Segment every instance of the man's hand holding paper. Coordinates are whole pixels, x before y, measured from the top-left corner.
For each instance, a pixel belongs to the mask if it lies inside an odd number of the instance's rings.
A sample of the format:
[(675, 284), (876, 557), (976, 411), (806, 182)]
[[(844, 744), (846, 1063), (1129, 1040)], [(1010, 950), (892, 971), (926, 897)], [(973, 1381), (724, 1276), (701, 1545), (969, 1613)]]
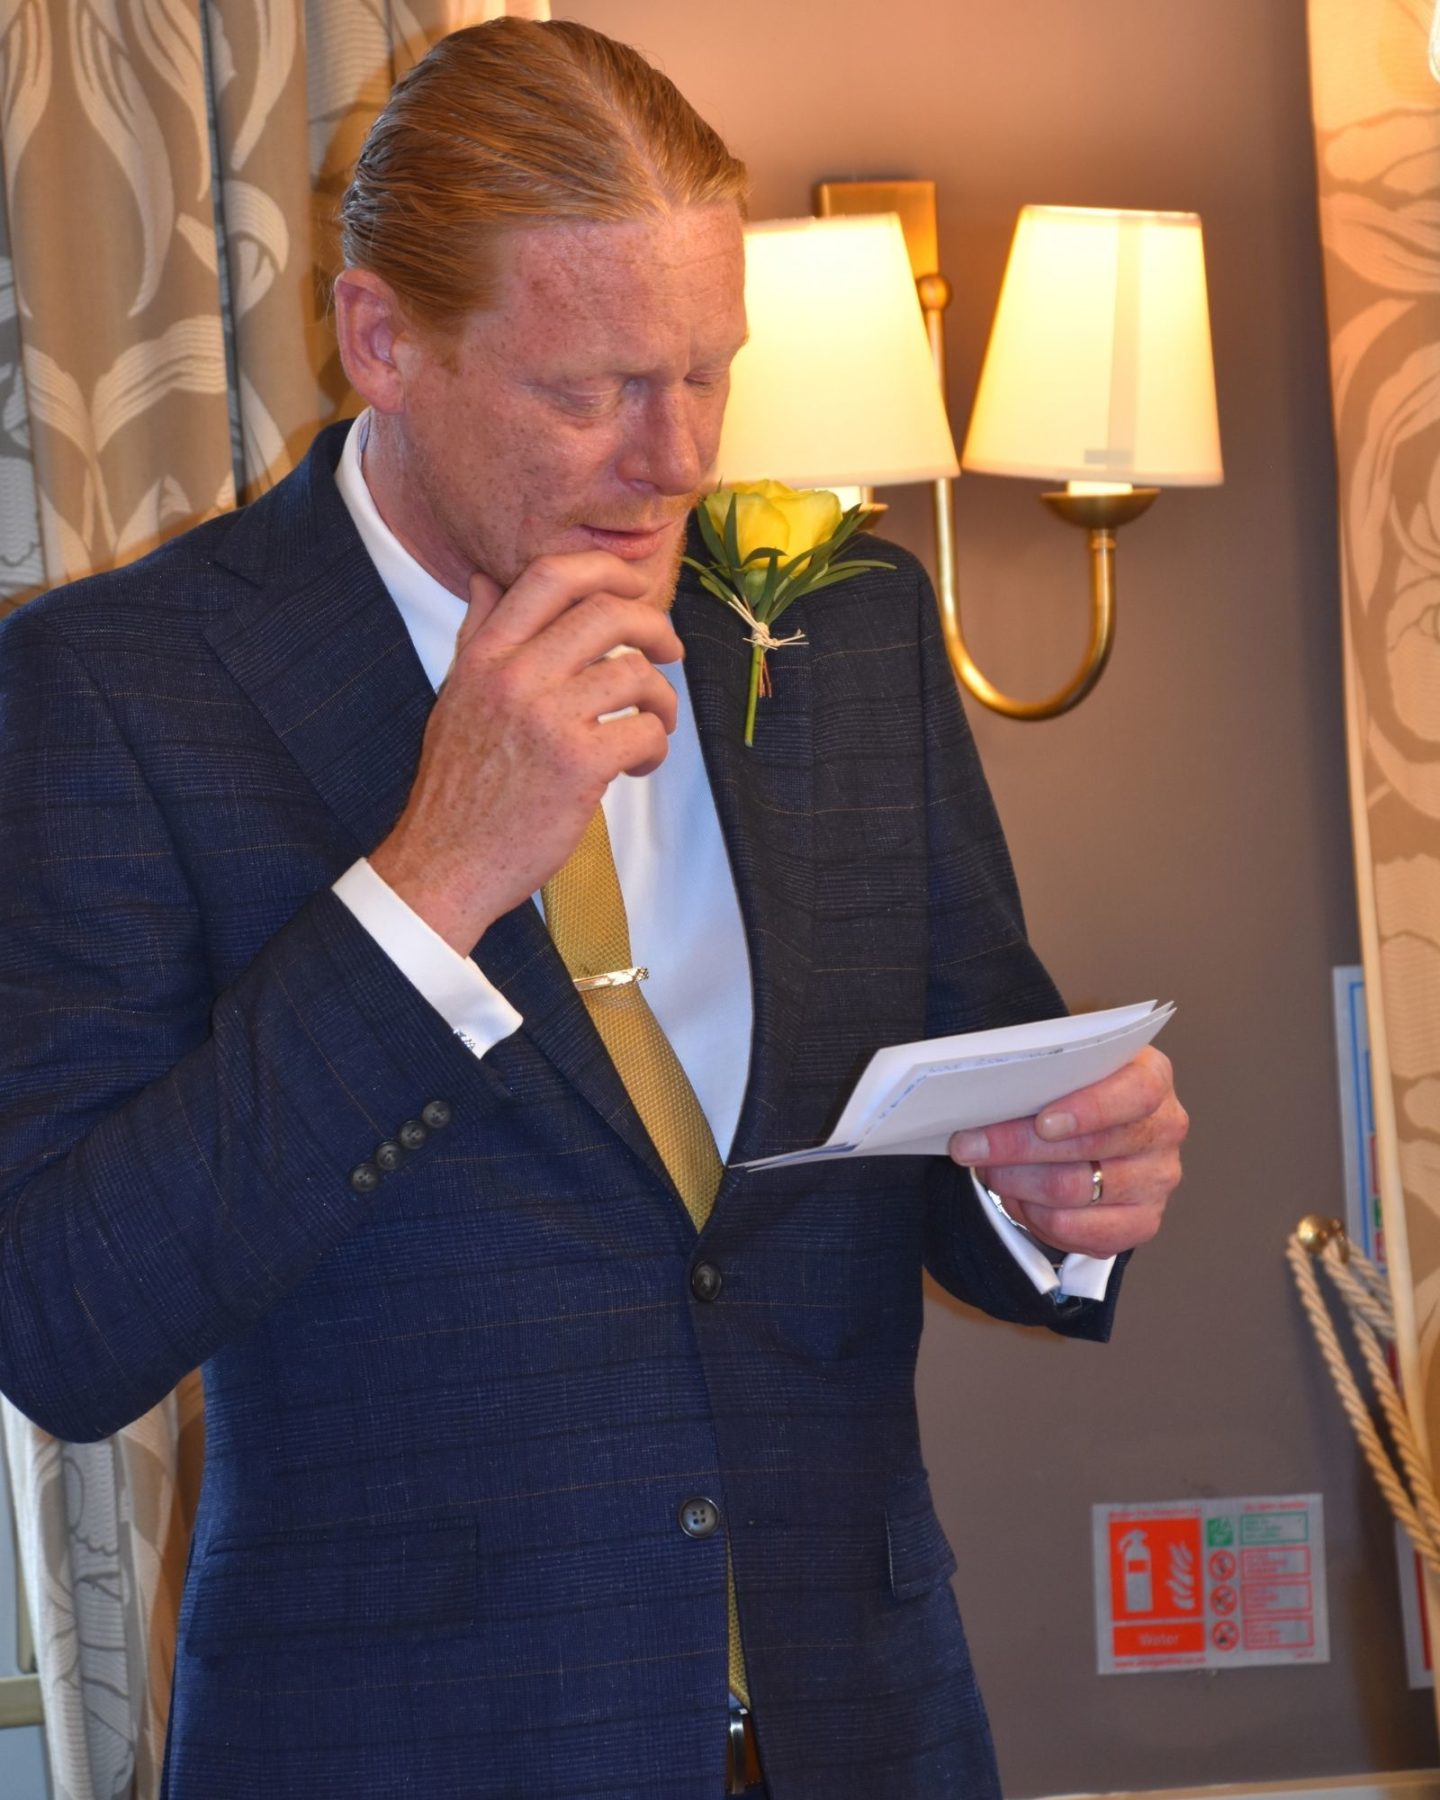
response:
[[(1036, 1115), (954, 1134), (948, 1151), (955, 1162), (973, 1168), (978, 1178), (1003, 1200), (1006, 1210), (1045, 1244), (1063, 1252), (1105, 1257), (1136, 1247), (1156, 1235), (1168, 1198), (1180, 1180), (1179, 1148), (1188, 1130), (1188, 1116), (1175, 1095), (1171, 1065), (1164, 1054), (1148, 1044), (1135, 1058), (1110, 1075), (1053, 1102)], [(1097, 1164), (1101, 1175), (1099, 1200), (1095, 1198)]]

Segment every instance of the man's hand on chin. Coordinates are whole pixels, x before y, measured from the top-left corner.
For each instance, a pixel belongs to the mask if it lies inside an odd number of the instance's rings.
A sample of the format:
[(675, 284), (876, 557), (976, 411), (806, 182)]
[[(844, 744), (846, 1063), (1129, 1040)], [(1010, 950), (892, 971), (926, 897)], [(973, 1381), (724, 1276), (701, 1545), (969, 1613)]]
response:
[(674, 690), (654, 665), (681, 660), (683, 650), (665, 611), (639, 598), (651, 581), (617, 556), (600, 550), (539, 557), (505, 590), (483, 573), (472, 575), (468, 612), (458, 634), (455, 659), (428, 720), (415, 782), (396, 826), (368, 860), (395, 892), (460, 954), (467, 955), (494, 920), (529, 897), (566, 861), (612, 780), (620, 773), (647, 774), (664, 760), (677, 717)]
[(1107, 1257), (1148, 1241), (1158, 1231), (1167, 1200), (1181, 1178), (1179, 1148), (1188, 1130), (1188, 1116), (1175, 1095), (1171, 1063), (1162, 1053), (1150, 1046), (1112, 1076), (1055, 1102), (1034, 1118), (1013, 1120), (981, 1130), (955, 1133), (948, 1148), (954, 1162), (973, 1168), (979, 1179), (1003, 1200), (1006, 1210), (1038, 1239), (1060, 1251)]

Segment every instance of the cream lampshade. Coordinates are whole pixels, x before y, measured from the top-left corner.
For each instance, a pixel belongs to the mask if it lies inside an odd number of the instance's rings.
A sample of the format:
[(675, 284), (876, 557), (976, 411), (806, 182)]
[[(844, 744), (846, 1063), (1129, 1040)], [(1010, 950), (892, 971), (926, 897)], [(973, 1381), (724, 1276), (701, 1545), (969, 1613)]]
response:
[(746, 302), (751, 338), (736, 360), (715, 473), (724, 482), (770, 478), (798, 486), (843, 486), (924, 481), (959, 473), (954, 448), (899, 220), (891, 214), (762, 223), (746, 230)]
[(962, 459), (965, 469), (1003, 475), (1057, 478), (1087, 484), (1213, 485), (1223, 480), (1200, 222), (1196, 215), (1027, 206), (1019, 217)]

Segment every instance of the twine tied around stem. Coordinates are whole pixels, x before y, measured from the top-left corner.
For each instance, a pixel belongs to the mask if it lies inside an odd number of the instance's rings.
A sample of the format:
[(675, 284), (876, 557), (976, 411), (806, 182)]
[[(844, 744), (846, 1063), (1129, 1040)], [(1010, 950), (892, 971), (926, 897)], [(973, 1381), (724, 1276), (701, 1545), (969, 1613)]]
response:
[(740, 595), (732, 593), (727, 596), (726, 603), (750, 628), (748, 641), (753, 647), (743, 739), (747, 746), (753, 746), (757, 699), (771, 696), (771, 687), (767, 658), (768, 652), (805, 641), (805, 633), (801, 629), (787, 636), (776, 636), (766, 621), (758, 616), (749, 603)]
[(788, 636), (778, 637), (772, 633), (768, 623), (758, 617), (746, 600), (739, 596), (731, 594), (727, 599), (727, 603), (750, 628), (749, 642), (763, 655), (769, 651), (805, 641), (805, 632), (798, 630)]

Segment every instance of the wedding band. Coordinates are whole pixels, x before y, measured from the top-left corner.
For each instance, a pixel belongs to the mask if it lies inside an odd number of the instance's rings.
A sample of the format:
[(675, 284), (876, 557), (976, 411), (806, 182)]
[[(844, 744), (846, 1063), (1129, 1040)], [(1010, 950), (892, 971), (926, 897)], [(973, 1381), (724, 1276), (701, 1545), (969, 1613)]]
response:
[(1092, 1170), (1092, 1189), (1091, 1194), (1086, 1204), (1087, 1208), (1101, 1203), (1103, 1197), (1104, 1183), (1104, 1177), (1101, 1163), (1093, 1160), (1090, 1165)]
[[(639, 708), (633, 704), (625, 707), (598, 715), (597, 722), (601, 724), (624, 718), (638, 716)], [(611, 660), (627, 654), (641, 654), (636, 647), (622, 643), (605, 652), (599, 660)]]

